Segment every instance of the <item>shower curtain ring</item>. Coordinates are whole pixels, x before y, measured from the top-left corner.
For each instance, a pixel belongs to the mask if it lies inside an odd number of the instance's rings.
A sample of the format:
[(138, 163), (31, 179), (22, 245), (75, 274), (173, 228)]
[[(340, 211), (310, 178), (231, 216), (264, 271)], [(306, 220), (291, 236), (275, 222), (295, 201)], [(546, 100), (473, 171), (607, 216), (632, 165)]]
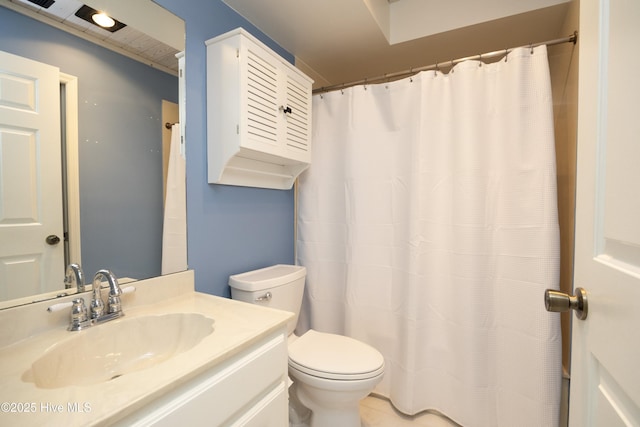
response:
[(508, 49), (505, 49), (505, 56), (504, 58), (506, 63), (508, 60), (508, 53), (509, 53)]
[(451, 67), (450, 72), (453, 73), (454, 71), (454, 61), (455, 60), (451, 59)]
[(479, 56), (479, 67), (482, 67), (482, 54), (477, 55)]
[(534, 52), (533, 43), (530, 43), (529, 48), (530, 46), (530, 54), (533, 54)]
[(439, 69), (439, 63), (436, 63), (434, 72), (434, 76), (437, 76)]

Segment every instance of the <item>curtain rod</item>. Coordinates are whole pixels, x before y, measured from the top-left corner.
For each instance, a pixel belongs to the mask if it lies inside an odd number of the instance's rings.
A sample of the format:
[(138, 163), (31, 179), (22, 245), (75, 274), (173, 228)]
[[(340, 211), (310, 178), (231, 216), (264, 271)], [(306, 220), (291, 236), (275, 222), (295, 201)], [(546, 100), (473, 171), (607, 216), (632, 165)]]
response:
[(570, 42), (576, 45), (578, 32), (576, 30), (571, 36), (538, 43), (534, 43), (524, 46), (513, 48), (504, 49), (497, 51), (461, 58), (412, 69), (388, 74), (372, 78), (367, 78), (360, 80), (347, 83), (332, 85), (319, 88), (312, 91), (312, 94), (329, 92), (334, 90), (343, 89), (362, 84), (373, 83), (393, 79), (401, 78), (410, 76), (422, 71), (433, 70), (438, 70), (442, 67), (452, 67), (461, 62), (471, 60), (481, 60), (506, 55), (515, 49), (522, 48), (532, 48), (544, 45), (550, 46)]

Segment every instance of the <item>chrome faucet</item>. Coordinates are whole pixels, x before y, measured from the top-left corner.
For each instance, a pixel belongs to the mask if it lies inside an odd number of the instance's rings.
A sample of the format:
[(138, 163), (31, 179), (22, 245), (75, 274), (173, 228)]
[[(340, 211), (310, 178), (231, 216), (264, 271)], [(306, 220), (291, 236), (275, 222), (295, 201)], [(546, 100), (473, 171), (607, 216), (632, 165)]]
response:
[[(94, 275), (93, 284), (92, 299), (88, 310), (82, 297), (74, 298), (71, 302), (64, 302), (47, 307), (47, 312), (54, 312), (71, 307), (70, 323), (67, 329), (70, 331), (77, 331), (124, 316), (120, 297), (124, 294), (136, 291), (135, 285), (126, 287), (124, 292), (120, 287), (117, 278), (112, 272), (106, 269), (101, 269)], [(68, 268), (65, 283), (70, 284), (74, 279), (78, 287), (78, 291), (84, 291), (83, 273), (79, 265), (75, 264), (71, 264)], [(109, 286), (109, 294), (105, 312), (105, 305), (102, 299), (101, 292), (102, 279), (106, 279)]]
[[(114, 274), (110, 270), (102, 269), (95, 274), (93, 281), (93, 297), (90, 305), (91, 313), (91, 318), (96, 320), (98, 322), (108, 321), (123, 315), (121, 304), (120, 295), (122, 295), (122, 291)], [(101, 286), (102, 278), (106, 279), (109, 286), (109, 294), (107, 304), (107, 313), (104, 315), (104, 303), (101, 297)]]
[(77, 288), (78, 293), (85, 291), (84, 276), (83, 270), (79, 264), (73, 263), (68, 265), (66, 271), (64, 281), (65, 285), (65, 289), (72, 288), (74, 281)]

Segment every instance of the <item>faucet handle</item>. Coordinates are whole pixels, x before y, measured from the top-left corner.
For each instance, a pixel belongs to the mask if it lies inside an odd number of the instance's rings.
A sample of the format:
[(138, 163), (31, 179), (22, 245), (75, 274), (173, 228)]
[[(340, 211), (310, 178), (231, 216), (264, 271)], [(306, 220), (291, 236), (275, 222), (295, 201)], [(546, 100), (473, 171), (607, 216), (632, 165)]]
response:
[(76, 331), (82, 329), (86, 324), (88, 320), (87, 309), (83, 298), (77, 298), (72, 301), (71, 316), (70, 326), (69, 324), (68, 330), (72, 331)]
[(118, 314), (122, 313), (122, 307), (121, 300), (119, 296), (110, 294), (108, 298), (108, 313), (116, 313)]
[(72, 301), (72, 307), (71, 314), (72, 320), (76, 320), (83, 321), (87, 320), (87, 311), (84, 299), (82, 298), (77, 298)]
[(104, 308), (105, 306), (101, 296), (101, 282), (98, 280), (94, 280), (93, 285), (93, 294), (92, 299), (90, 304), (91, 316), (92, 319), (96, 319), (102, 316), (104, 312)]

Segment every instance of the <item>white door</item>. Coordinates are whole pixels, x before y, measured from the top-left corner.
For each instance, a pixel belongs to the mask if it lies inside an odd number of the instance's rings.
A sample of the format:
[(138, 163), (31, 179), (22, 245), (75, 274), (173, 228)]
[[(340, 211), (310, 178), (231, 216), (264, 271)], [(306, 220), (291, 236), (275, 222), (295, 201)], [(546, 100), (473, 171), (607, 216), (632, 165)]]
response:
[(0, 300), (12, 299), (64, 288), (64, 256), (62, 202), (60, 106), (60, 80), (58, 68), (0, 51)]
[(640, 426), (640, 88), (638, 44), (640, 40), (640, 2), (636, 0), (580, 0), (580, 33), (578, 156), (575, 265), (574, 286), (584, 288), (588, 294), (588, 317), (582, 321), (573, 317), (570, 407), (570, 425), (576, 427), (599, 426)]

